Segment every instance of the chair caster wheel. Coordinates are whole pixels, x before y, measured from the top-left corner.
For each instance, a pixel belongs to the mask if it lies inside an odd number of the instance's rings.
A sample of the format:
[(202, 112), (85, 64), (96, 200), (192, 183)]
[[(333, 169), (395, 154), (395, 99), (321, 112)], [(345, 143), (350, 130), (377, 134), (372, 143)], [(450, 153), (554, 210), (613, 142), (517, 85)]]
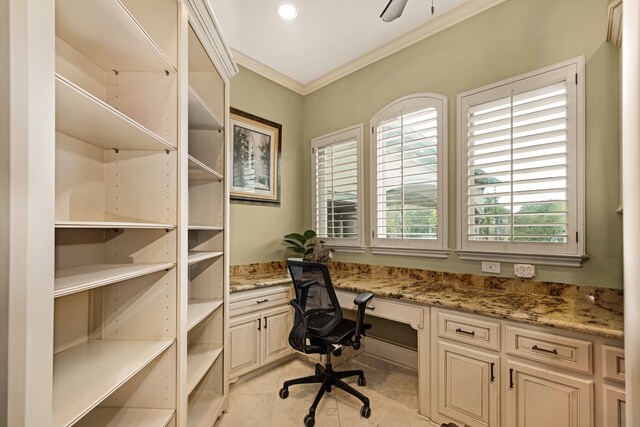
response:
[(360, 412), (361, 416), (365, 418), (369, 418), (371, 414), (371, 410), (370, 406), (364, 405), (363, 405)]
[(288, 388), (283, 388), (279, 390), (279, 396), (281, 399), (285, 399), (288, 397), (289, 393)]
[(315, 421), (314, 417), (310, 415), (306, 415), (304, 418), (305, 427), (312, 427), (315, 425)]
[(365, 377), (358, 377), (358, 385), (361, 386), (366, 386), (366, 381)]

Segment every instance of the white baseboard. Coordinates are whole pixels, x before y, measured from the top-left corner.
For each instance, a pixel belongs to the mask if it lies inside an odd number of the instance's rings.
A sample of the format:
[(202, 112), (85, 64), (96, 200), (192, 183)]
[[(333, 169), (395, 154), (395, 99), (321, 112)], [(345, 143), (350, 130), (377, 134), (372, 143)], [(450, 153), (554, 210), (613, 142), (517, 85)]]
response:
[(417, 351), (389, 343), (385, 341), (368, 336), (364, 341), (364, 352), (409, 368), (416, 370), (418, 369), (418, 355)]

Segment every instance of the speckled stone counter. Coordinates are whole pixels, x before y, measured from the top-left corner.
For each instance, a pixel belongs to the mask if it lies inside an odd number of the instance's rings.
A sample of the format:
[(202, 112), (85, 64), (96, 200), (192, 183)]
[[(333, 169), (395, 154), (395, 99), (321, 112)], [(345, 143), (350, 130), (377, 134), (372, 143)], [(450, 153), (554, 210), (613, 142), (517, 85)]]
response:
[[(523, 322), (536, 325), (561, 328), (610, 338), (623, 339), (623, 290), (584, 286), (580, 286), (521, 279), (442, 272), (427, 270), (333, 262), (330, 266), (333, 281), (336, 288), (356, 292), (370, 291), (377, 296), (397, 299)], [(236, 292), (291, 283), (284, 262), (231, 266), (230, 290)]]

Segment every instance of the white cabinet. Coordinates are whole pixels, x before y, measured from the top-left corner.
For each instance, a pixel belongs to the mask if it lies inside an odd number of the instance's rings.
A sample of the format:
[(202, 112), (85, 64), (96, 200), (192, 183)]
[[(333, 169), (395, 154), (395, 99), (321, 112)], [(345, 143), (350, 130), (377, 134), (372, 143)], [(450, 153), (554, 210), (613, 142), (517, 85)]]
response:
[(277, 287), (237, 293), (232, 295), (230, 306), (230, 378), (234, 378), (252, 371), (291, 354), (293, 351), (288, 342), (288, 337), (292, 324), (292, 310), (288, 303), (291, 294), (288, 287)]
[(626, 409), (626, 394), (624, 389), (607, 385), (603, 386), (603, 427), (626, 427), (626, 417), (625, 413)]
[(515, 362), (507, 361), (505, 369), (507, 386), (505, 411), (506, 417), (506, 425), (516, 427), (591, 427), (593, 423), (593, 410), (592, 405), (593, 381), (540, 369)]
[(447, 343), (440, 339), (437, 344), (438, 350), (438, 411), (442, 414), (463, 422), (470, 427), (493, 427), (499, 425), (499, 411), (500, 359), (499, 355)]

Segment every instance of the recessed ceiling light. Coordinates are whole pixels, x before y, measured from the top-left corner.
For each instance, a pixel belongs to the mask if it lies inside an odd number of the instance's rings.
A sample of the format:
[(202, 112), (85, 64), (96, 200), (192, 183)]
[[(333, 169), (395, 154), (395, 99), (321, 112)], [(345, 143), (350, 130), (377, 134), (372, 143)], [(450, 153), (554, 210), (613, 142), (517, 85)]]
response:
[(279, 6), (278, 10), (279, 16), (283, 19), (288, 20), (292, 20), (296, 18), (298, 14), (297, 10), (293, 5), (289, 4), (284, 4), (280, 6)]

